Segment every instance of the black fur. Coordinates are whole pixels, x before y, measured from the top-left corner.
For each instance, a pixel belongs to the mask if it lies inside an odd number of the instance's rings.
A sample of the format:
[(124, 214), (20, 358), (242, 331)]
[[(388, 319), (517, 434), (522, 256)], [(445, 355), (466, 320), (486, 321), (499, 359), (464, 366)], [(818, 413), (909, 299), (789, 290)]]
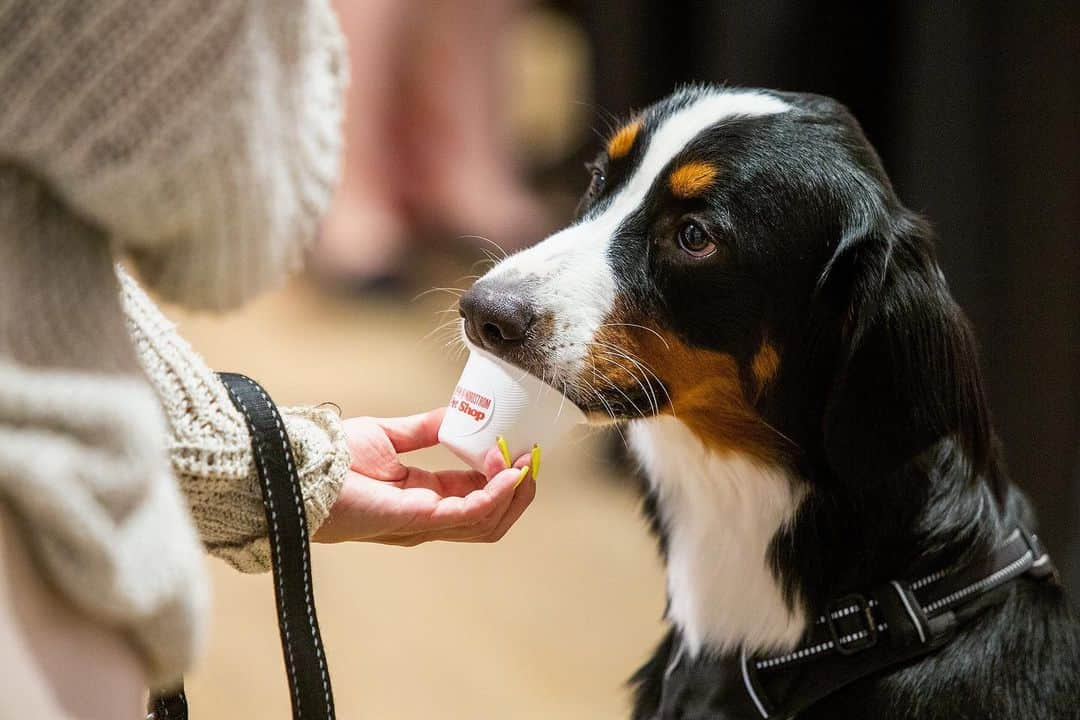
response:
[[(911, 578), (987, 552), (1019, 522), (1035, 526), (1030, 506), (1008, 478), (991, 427), (972, 332), (937, 267), (930, 226), (902, 206), (856, 121), (836, 101), (816, 96), (775, 93), (795, 109), (773, 116), (724, 119), (692, 141), (670, 165), (701, 158), (720, 167), (719, 181), (703, 199), (678, 200), (659, 182), (639, 211), (623, 225), (610, 251), (625, 301), (690, 344), (733, 354), (744, 368), (765, 336), (778, 348), (782, 361), (779, 373), (755, 409), (789, 440), (777, 455), (812, 489), (792, 526), (774, 539), (769, 558), (790, 602), (802, 601), (814, 615), (831, 599), (895, 578)], [(839, 719), (1080, 718), (1080, 631), (1057, 584), (1021, 579), (1012, 584), (1005, 601), (966, 627), (948, 648), (907, 668), (856, 683), (820, 703), (801, 717)], [(673, 663), (679, 632), (674, 628), (635, 676), (635, 720), (744, 717), (727, 702), (739, 683), (730, 657), (715, 654)], [(600, 211), (640, 160), (649, 135), (665, 117), (704, 90), (691, 88), (645, 111), (642, 134), (631, 155), (613, 163), (598, 159), (609, 181), (583, 202), (584, 217)], [(670, 241), (675, 227), (689, 215), (702, 223), (720, 249), (707, 261), (688, 260)], [(663, 547), (663, 528), (655, 519), (655, 497), (647, 502)]]

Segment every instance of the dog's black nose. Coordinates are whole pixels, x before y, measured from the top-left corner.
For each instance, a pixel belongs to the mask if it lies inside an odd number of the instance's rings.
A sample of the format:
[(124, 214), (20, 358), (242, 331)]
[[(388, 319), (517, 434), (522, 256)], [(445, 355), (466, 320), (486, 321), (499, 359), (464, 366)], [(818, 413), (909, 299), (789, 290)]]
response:
[(477, 283), (459, 299), (460, 314), (465, 319), (465, 332), (471, 341), (489, 351), (499, 353), (520, 345), (524, 342), (526, 335), (534, 320), (534, 313), (531, 302), (505, 284), (490, 281)]

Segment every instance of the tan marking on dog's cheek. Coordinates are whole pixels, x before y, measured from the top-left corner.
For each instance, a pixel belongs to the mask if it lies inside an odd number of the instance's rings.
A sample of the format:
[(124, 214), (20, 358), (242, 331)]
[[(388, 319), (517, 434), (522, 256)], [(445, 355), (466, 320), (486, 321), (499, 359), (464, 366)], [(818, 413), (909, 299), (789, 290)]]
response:
[[(595, 340), (622, 348), (660, 378), (667, 392), (656, 390), (661, 414), (672, 414), (687, 425), (705, 444), (718, 450), (739, 450), (772, 462), (777, 462), (782, 449), (777, 436), (762, 419), (747, 398), (740, 376), (738, 363), (732, 355), (688, 346), (676, 336), (654, 328), (658, 334), (630, 326), (609, 325), (615, 323), (632, 323), (649, 326), (648, 321), (642, 318), (630, 319), (625, 317), (609, 319), (608, 324), (597, 332)], [(603, 346), (595, 344), (590, 350), (589, 359), (593, 366), (607, 381), (625, 389), (632, 388), (635, 382), (626, 367), (620, 367), (605, 356)], [(623, 365), (633, 367), (627, 360), (621, 360)], [(642, 371), (632, 368), (640, 376)], [(595, 383), (599, 387), (605, 383)]]
[(698, 197), (705, 193), (714, 181), (718, 172), (716, 167), (709, 163), (698, 161), (691, 161), (680, 166), (669, 175), (668, 181), (669, 187), (675, 196), (682, 199), (689, 199)]
[(776, 350), (769, 342), (765, 341), (761, 345), (752, 360), (751, 367), (757, 386), (758, 393), (762, 392), (766, 387), (776, 376), (780, 366), (780, 357)]
[(609, 158), (613, 160), (628, 155), (631, 150), (642, 127), (642, 119), (635, 119), (621, 128), (612, 136), (607, 145), (607, 150)]
[[(633, 390), (640, 378), (633, 374), (637, 369), (627, 360), (619, 356), (613, 348), (617, 348), (633, 356), (634, 352), (632, 339), (624, 327), (613, 327), (607, 326), (599, 329), (595, 334), (586, 356), (587, 365), (591, 369), (593, 377), (589, 379), (598, 390), (612, 390), (616, 387), (626, 391)], [(609, 319), (609, 322), (617, 323), (622, 321)]]
[(747, 399), (736, 359), (730, 354), (690, 347), (675, 338), (667, 337), (671, 350), (665, 353), (670, 359), (655, 358), (663, 377), (672, 378), (666, 382), (672, 399), (672, 413), (694, 431), (705, 444), (719, 450), (735, 449), (771, 461), (776, 462), (779, 449), (775, 436)]

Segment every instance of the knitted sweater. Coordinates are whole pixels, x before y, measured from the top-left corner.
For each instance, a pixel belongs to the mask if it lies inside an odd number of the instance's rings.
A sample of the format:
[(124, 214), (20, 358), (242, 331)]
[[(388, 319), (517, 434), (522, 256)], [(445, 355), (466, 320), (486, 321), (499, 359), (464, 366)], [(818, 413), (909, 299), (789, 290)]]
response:
[[(208, 596), (196, 528), (208, 550), (247, 571), (266, 567), (264, 519), (243, 423), (214, 377), (131, 279), (115, 271), (116, 258), (127, 256), (143, 280), (160, 295), (193, 308), (233, 307), (284, 277), (298, 262), (326, 205), (336, 176), (344, 69), (343, 44), (327, 0), (48, 0), (0, 3), (0, 498), (18, 519), (36, 561), (57, 587), (85, 612), (127, 633), (144, 657), (152, 683), (164, 683), (188, 666), (199, 648)], [(310, 527), (316, 529), (336, 497), (348, 463), (339, 420), (327, 411), (297, 408), (284, 414), (300, 468)]]
[[(244, 572), (260, 572), (270, 569), (270, 554), (261, 492), (256, 474), (250, 438), (243, 416), (236, 410), (222, 384), (129, 275), (119, 269), (125, 313), (141, 366), (161, 399), (170, 429), (168, 452), (174, 474), (178, 480), (206, 549)], [(299, 407), (280, 409), (294, 455), (304, 497), (308, 526), (311, 532), (321, 526), (338, 494), (349, 465), (349, 454), (338, 414), (326, 408)]]

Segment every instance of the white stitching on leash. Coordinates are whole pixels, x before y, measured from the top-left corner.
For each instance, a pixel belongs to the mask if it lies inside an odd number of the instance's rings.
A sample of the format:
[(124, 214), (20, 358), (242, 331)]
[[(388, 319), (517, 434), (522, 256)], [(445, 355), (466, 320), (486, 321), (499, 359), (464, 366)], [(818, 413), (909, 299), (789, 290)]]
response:
[[(315, 628), (314, 613), (311, 599), (312, 593), (308, 579), (310, 575), (309, 562), (309, 554), (306, 548), (301, 552), (304, 574), (305, 605), (313, 644), (315, 649), (324, 691), (324, 697), (328, 716), (332, 714), (327, 668)], [(295, 470), (292, 459), (282, 421), (276, 407), (258, 385), (251, 378), (243, 377), (251, 386), (258, 391), (271, 410), (280, 438), (290, 477), (295, 476)], [(297, 483), (292, 483), (292, 490), (293, 500), (300, 518), (305, 518), (303, 503), (297, 492)]]
[[(254, 441), (255, 457), (259, 470), (258, 474), (261, 482), (266, 492), (267, 503), (270, 510), (270, 532), (272, 536), (278, 557), (280, 557), (280, 533), (277, 521), (277, 514), (271, 487), (267, 478), (261, 444), (253, 424), (249, 418), (249, 411), (248, 407), (241, 397), (236, 394), (231, 387), (226, 386), (233, 399), (242, 407), (245, 418), (245, 422)], [(298, 714), (300, 714), (300, 704), (296, 674), (295, 664), (292, 652), (290, 632), (284, 606), (284, 594), (283, 579), (278, 572), (278, 584), (279, 592), (278, 603), (280, 615), (286, 637), (286, 655), (289, 672), (292, 679), (291, 687)], [(254, 386), (254, 382), (249, 378), (242, 376), (245, 381)]]

